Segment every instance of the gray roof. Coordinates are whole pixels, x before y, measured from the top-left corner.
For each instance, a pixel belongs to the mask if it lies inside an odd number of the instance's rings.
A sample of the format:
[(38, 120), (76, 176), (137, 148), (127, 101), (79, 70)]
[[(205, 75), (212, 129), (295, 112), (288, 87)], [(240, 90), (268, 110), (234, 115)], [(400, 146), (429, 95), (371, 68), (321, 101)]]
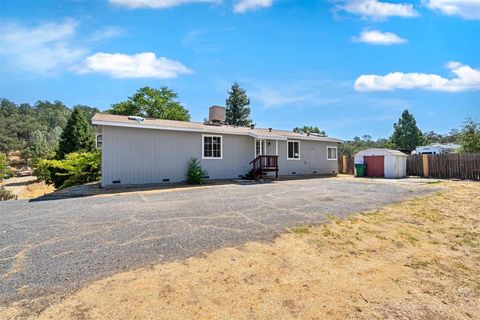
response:
[(260, 139), (285, 140), (289, 139), (310, 140), (318, 141), (335, 142), (339, 143), (343, 141), (335, 138), (297, 133), (292, 131), (268, 129), (269, 128), (259, 128), (241, 127), (225, 125), (210, 125), (198, 122), (179, 121), (159, 119), (152, 119), (146, 118), (140, 122), (131, 119), (127, 116), (102, 113), (96, 113), (92, 119), (92, 125), (113, 126), (140, 128), (149, 129), (153, 129), (194, 132), (202, 132), (207, 133), (248, 135)]
[(398, 150), (382, 148), (370, 148), (363, 150), (356, 153), (355, 156), (374, 155), (386, 155), (407, 156), (406, 154)]

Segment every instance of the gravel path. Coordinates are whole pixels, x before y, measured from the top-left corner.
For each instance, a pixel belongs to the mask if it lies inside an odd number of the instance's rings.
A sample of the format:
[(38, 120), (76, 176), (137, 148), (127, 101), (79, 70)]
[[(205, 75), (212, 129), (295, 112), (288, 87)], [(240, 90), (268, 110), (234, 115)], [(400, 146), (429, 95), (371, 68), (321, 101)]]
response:
[(424, 194), (436, 189), (421, 180), (378, 180), (343, 178), (324, 178), (326, 179), (295, 180), (253, 185), (226, 185), (130, 194), (31, 202), (24, 200), (0, 202), (0, 301), (9, 302), (51, 293), (67, 293), (82, 286), (91, 281), (121, 271), (154, 263), (184, 258), (223, 246), (235, 246), (251, 240), (270, 240), (289, 226), (324, 222), (328, 215), (341, 216), (378, 207), (414, 196)]

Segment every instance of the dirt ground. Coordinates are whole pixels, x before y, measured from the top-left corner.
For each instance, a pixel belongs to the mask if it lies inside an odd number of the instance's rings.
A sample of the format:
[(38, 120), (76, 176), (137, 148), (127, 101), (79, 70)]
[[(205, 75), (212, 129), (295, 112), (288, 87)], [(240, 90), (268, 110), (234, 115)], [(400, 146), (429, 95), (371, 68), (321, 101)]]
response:
[(30, 199), (39, 197), (54, 192), (54, 187), (50, 185), (46, 185), (44, 181), (37, 181), (36, 177), (30, 176), (24, 177), (15, 177), (1, 181), (0, 185), (4, 185), (6, 189), (11, 191), (18, 196), (19, 199)]
[[(442, 182), (447, 190), (377, 210), (354, 215), (345, 219), (333, 219), (324, 226), (305, 226), (293, 228), (271, 243), (249, 243), (241, 247), (220, 249), (201, 257), (158, 265), (116, 275), (93, 283), (70, 296), (57, 300), (39, 315), (29, 317), (43, 319), (313, 319), (480, 319), (480, 183)], [(20, 302), (0, 310), (7, 318), (28, 317)]]

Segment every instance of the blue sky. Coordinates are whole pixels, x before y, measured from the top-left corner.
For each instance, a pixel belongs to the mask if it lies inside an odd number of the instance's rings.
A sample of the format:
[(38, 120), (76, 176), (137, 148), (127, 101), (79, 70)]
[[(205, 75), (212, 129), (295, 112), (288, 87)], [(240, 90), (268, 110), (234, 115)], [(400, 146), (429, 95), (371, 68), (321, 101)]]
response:
[(251, 99), (252, 117), (258, 126), (291, 130), (294, 126), (313, 125), (325, 130), (329, 135), (345, 139), (368, 134), (375, 138), (390, 136), (394, 123), (405, 108), (413, 112), (421, 129), (444, 133), (460, 125), (466, 116), (480, 117), (480, 0), (435, 0), (413, 1), (346, 0), (330, 1), (254, 0), (94, 0), (51, 1), (3, 0), (0, 4), (0, 96), (18, 103), (57, 99), (69, 105), (86, 104), (103, 110), (132, 94), (141, 86), (161, 87), (165, 85), (175, 90), (195, 121), (200, 121), (207, 116), (209, 105), (224, 105), (227, 89), (235, 81), (245, 88)]

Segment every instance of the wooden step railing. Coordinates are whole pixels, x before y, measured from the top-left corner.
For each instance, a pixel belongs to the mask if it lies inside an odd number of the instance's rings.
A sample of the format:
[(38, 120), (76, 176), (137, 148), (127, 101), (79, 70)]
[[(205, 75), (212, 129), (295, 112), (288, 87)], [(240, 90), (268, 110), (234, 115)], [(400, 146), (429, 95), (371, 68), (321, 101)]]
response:
[(276, 174), (276, 178), (278, 178), (278, 156), (276, 155), (259, 155), (259, 156), (250, 162), (251, 165), (252, 163), (253, 169), (253, 177), (255, 180), (259, 177), (263, 177), (263, 175), (267, 172), (275, 172)]

